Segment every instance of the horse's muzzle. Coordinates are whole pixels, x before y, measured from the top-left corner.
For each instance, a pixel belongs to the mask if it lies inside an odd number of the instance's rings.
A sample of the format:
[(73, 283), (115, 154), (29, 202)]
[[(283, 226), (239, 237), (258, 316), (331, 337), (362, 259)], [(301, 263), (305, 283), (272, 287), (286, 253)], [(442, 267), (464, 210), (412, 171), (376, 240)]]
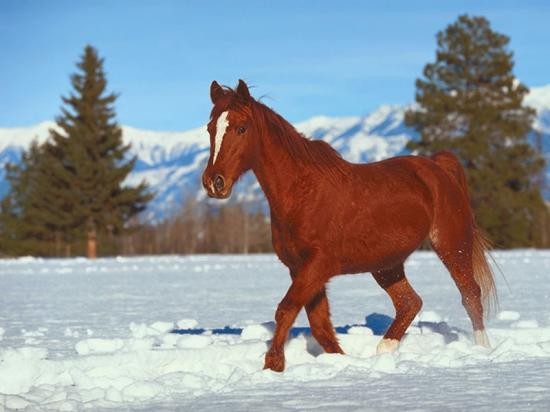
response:
[(202, 181), (203, 185), (207, 192), (208, 196), (212, 198), (223, 199), (230, 197), (232, 189), (232, 185), (229, 179), (225, 179), (223, 175), (217, 174), (212, 177), (205, 174), (203, 174)]

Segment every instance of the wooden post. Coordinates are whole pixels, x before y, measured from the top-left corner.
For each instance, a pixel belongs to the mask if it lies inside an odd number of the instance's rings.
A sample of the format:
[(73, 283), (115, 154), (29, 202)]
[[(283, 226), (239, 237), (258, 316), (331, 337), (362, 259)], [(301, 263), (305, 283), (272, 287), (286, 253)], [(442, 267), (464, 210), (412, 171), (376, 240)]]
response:
[(87, 242), (87, 257), (90, 259), (95, 259), (97, 256), (97, 236), (95, 224), (91, 218), (88, 223)]

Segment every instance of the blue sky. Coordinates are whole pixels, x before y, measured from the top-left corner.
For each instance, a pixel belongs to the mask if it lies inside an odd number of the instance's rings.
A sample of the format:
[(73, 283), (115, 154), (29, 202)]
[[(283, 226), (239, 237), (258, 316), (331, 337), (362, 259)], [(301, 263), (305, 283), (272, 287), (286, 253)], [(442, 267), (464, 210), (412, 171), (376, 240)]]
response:
[(56, 1), (0, 0), (0, 127), (28, 126), (59, 115), (60, 97), (70, 91), (69, 77), (86, 43), (95, 46), (104, 58), (110, 91), (121, 93), (116, 106), (119, 122), (136, 127), (159, 130), (183, 130), (202, 125), (207, 119), (210, 108), (208, 89), (213, 78), (224, 84), (235, 85), (238, 78), (248, 80), (255, 96), (266, 95), (265, 102), (291, 121), (299, 121), (318, 114), (337, 116), (365, 114), (383, 103), (398, 104), (410, 102), (414, 97), (414, 82), (427, 62), (435, 59), (435, 34), (464, 13), (487, 16), (494, 29), (511, 37), (511, 48), (515, 54), (515, 74), (530, 87), (550, 84), (550, 1), (544, 1), (303, 1), (299, 0), (257, 1), (159, 1), (134, 0)]

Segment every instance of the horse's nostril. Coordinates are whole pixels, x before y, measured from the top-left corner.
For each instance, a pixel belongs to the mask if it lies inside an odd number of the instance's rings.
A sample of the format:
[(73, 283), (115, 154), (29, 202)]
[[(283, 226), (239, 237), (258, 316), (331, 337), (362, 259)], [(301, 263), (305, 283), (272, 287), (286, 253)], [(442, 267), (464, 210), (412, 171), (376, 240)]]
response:
[(214, 188), (218, 191), (219, 191), (224, 188), (225, 182), (223, 176), (217, 175), (214, 180)]

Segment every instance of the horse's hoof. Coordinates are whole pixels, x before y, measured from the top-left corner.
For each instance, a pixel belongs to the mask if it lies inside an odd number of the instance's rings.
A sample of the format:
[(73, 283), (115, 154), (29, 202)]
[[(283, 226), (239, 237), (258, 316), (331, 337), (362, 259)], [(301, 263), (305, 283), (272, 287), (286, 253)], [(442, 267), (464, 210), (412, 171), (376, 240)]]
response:
[(274, 352), (268, 351), (265, 357), (264, 369), (269, 369), (276, 372), (283, 372), (285, 365), (285, 361), (284, 354), (280, 352)]
[(377, 348), (377, 355), (383, 354), (386, 353), (394, 353), (397, 349), (399, 345), (399, 341), (395, 339), (390, 339), (384, 338), (378, 343)]
[(333, 344), (335, 345), (326, 345), (326, 347), (324, 347), (325, 352), (331, 354), (345, 354), (341, 347), (337, 344)]

